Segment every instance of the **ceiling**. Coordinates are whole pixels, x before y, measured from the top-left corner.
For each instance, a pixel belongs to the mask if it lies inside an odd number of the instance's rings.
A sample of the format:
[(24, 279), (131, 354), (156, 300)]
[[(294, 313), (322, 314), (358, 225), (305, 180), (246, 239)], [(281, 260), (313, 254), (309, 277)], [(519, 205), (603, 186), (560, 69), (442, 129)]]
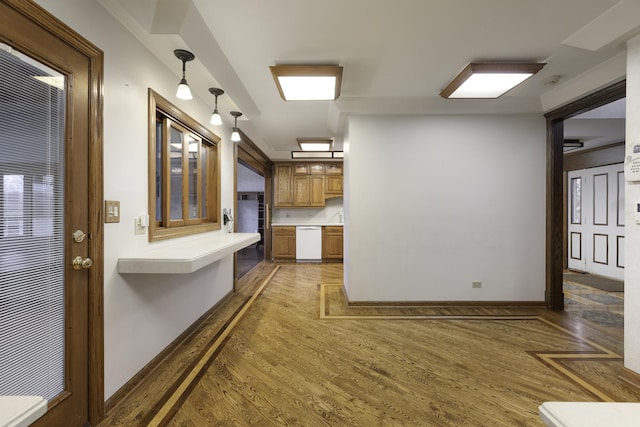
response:
[[(297, 137), (330, 137), (336, 139), (336, 150), (341, 148), (346, 118), (351, 114), (491, 114), (542, 113), (541, 95), (624, 51), (624, 42), (640, 28), (630, 17), (630, 11), (640, 13), (638, 2), (633, 0), (418, 0), (335, 0), (311, 1), (289, 0), (98, 0), (170, 69), (175, 69), (177, 83), (182, 66), (172, 53), (175, 48), (188, 49), (197, 56), (187, 67), (187, 77), (194, 93), (213, 107), (214, 99), (208, 92), (208, 87), (220, 87), (227, 93), (219, 98), (219, 109), (231, 127), (232, 119), (227, 112), (236, 109), (245, 113), (237, 126), (272, 159), (290, 159), (290, 150), (297, 150)], [(536, 75), (497, 100), (446, 100), (438, 94), (469, 62), (490, 60), (543, 62), (547, 65)], [(341, 96), (335, 101), (282, 101), (268, 67), (277, 64), (335, 64), (344, 66)], [(612, 118), (576, 118), (576, 131), (566, 129), (565, 136), (572, 139), (574, 133), (594, 132), (595, 123), (608, 123), (619, 134), (621, 117)], [(552, 76), (560, 76), (557, 84), (547, 84)]]

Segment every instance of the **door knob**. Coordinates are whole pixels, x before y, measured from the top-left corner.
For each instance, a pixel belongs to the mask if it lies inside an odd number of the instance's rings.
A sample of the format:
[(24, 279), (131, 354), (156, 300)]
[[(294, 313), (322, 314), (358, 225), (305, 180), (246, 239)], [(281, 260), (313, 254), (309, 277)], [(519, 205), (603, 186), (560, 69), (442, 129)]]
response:
[(84, 259), (80, 256), (76, 256), (73, 260), (72, 265), (74, 270), (88, 269), (92, 266), (93, 262), (90, 258), (84, 258)]
[(81, 230), (76, 230), (72, 235), (73, 238), (76, 243), (80, 243), (83, 242), (86, 236), (86, 234)]

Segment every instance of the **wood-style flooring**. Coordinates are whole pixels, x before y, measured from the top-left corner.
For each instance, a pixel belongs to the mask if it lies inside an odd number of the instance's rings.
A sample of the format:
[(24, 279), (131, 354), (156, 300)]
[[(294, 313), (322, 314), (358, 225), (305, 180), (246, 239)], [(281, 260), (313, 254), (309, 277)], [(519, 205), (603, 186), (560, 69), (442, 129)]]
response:
[(555, 313), (536, 307), (355, 307), (346, 305), (342, 285), (342, 264), (294, 264), (276, 265), (263, 261), (240, 280), (235, 294), (150, 375), (129, 393), (122, 403), (113, 408), (100, 426), (263, 426), (280, 425), (303, 426), (541, 426), (537, 406), (546, 401), (639, 401), (640, 392), (618, 378), (622, 365), (622, 334), (612, 334), (571, 313)]

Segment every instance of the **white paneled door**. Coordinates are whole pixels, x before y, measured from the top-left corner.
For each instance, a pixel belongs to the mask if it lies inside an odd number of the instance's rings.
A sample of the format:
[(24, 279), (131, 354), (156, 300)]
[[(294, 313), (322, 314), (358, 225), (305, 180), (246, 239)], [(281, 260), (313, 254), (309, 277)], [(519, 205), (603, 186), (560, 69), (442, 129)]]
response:
[(573, 270), (581, 271), (617, 279), (623, 281), (624, 271), (624, 182), (623, 164), (606, 166), (568, 172), (568, 267)]

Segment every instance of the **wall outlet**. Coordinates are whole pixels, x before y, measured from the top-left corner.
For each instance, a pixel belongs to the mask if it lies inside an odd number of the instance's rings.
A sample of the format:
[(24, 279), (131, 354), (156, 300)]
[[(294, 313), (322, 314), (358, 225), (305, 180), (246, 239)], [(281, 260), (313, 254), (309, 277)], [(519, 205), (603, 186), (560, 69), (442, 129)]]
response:
[(472, 282), (472, 288), (481, 288), (482, 286), (482, 282), (476, 281), (474, 282)]

